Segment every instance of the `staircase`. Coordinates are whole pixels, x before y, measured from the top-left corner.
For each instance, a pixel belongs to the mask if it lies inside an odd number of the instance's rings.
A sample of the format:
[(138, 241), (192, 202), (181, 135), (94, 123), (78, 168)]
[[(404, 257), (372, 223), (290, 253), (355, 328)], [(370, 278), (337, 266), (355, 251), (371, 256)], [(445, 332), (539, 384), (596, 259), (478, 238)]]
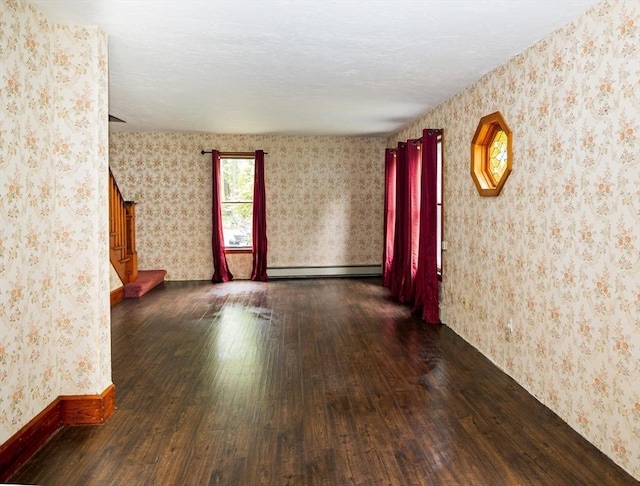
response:
[(167, 272), (163, 270), (145, 270), (138, 271), (138, 262), (136, 249), (135, 226), (135, 202), (125, 201), (119, 189), (111, 170), (109, 170), (109, 213), (110, 261), (123, 283), (123, 287), (111, 292), (111, 306), (115, 305), (125, 297), (130, 298), (139, 298), (155, 287), (164, 282), (164, 278)]
[(137, 254), (135, 244), (135, 202), (129, 201), (125, 201), (119, 189), (111, 170), (109, 170), (109, 224), (110, 246), (110, 260), (124, 285), (137, 280), (138, 276), (138, 269)]

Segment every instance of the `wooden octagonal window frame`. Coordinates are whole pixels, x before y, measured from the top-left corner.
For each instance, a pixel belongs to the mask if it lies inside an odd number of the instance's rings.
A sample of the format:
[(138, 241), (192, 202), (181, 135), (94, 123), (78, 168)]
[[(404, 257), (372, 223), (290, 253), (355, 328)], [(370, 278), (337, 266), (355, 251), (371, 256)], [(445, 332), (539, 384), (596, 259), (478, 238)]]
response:
[[(471, 175), (478, 191), (481, 196), (495, 196), (499, 195), (512, 169), (512, 133), (499, 111), (481, 118), (471, 144)], [(494, 149), (494, 142), (501, 131), (506, 135), (506, 147), (496, 147), (499, 153), (498, 157), (502, 161), (506, 154), (506, 166), (501, 169), (502, 175), (494, 173), (491, 169), (492, 153)], [(496, 156), (494, 151), (493, 160)]]

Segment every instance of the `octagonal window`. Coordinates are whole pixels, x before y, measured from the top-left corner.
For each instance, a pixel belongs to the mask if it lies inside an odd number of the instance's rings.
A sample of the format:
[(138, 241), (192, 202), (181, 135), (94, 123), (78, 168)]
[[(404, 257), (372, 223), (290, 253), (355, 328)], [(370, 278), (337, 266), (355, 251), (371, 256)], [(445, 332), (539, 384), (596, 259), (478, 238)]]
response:
[(480, 196), (497, 196), (500, 192), (511, 171), (512, 153), (511, 131), (498, 111), (481, 119), (471, 145), (471, 174)]
[(507, 138), (506, 133), (502, 130), (498, 130), (495, 135), (490, 145), (489, 160), (489, 173), (494, 183), (497, 185), (503, 177), (507, 167), (508, 156), (507, 153)]

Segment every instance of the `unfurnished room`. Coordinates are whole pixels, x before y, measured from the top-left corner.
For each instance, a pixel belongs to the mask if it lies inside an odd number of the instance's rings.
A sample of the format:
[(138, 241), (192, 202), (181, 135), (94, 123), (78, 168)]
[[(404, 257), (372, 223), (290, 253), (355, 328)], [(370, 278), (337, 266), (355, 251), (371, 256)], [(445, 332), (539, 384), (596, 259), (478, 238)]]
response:
[(640, 8), (639, 0), (162, 0), (0, 0), (0, 481), (7, 484), (70, 485), (635, 485), (640, 479)]

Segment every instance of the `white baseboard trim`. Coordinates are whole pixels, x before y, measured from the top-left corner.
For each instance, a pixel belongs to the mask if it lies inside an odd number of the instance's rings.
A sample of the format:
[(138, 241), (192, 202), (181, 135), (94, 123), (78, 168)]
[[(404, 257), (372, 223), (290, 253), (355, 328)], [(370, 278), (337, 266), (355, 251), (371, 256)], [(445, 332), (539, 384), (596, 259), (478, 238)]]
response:
[(379, 276), (382, 274), (381, 265), (346, 265), (342, 266), (316, 266), (294, 267), (267, 267), (268, 279), (285, 278), (303, 278), (326, 277), (352, 277)]

